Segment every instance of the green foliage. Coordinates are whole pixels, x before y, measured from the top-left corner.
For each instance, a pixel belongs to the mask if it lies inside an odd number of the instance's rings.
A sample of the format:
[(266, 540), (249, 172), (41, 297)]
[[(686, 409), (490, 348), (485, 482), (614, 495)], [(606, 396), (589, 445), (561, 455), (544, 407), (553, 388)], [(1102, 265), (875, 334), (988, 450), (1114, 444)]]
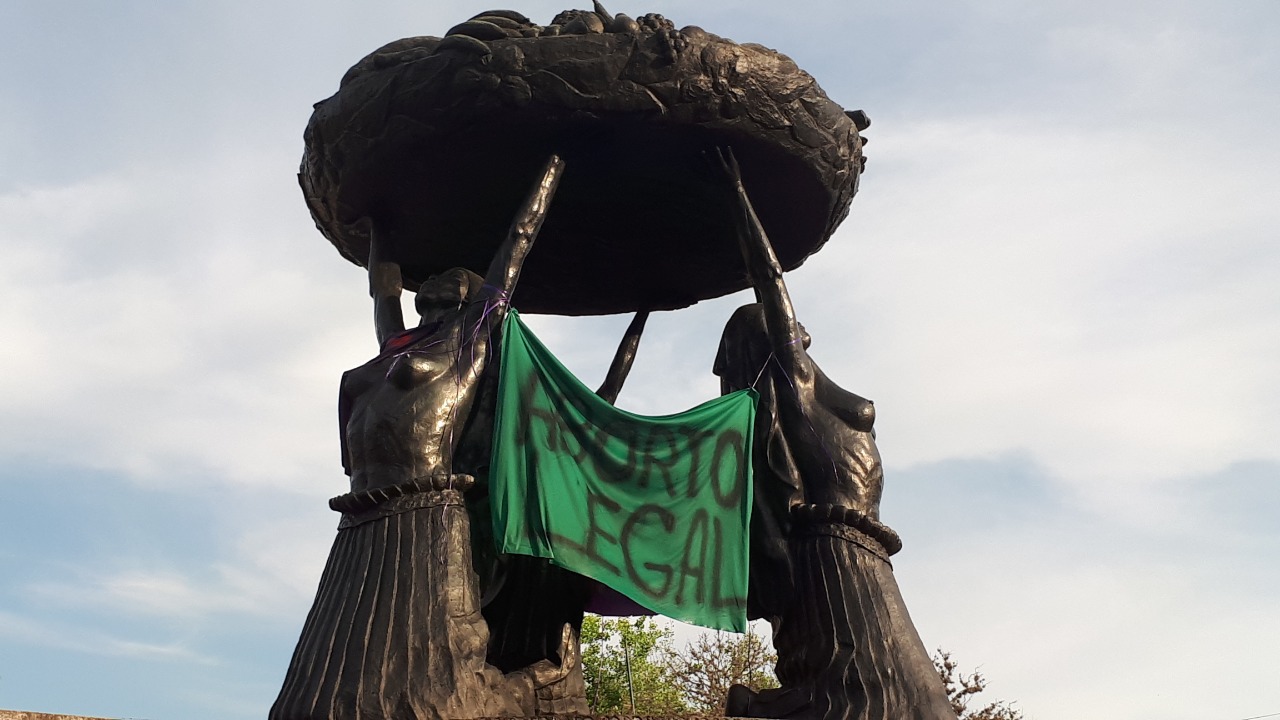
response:
[[(776, 658), (762, 637), (754, 633), (706, 632), (694, 639), (686, 648), (675, 648), (672, 641), (672, 631), (647, 618), (604, 618), (588, 615), (582, 626), (582, 653), (588, 701), (594, 714), (632, 714), (631, 697), (634, 692), (635, 714), (669, 714), (717, 712), (722, 711), (729, 686), (742, 684), (756, 690), (778, 686), (771, 670)], [(631, 686), (627, 681), (628, 660), (630, 664)]]
[(696, 711), (710, 713), (723, 712), (728, 691), (732, 685), (741, 684), (755, 690), (779, 687), (771, 669), (778, 659), (760, 636), (749, 630), (745, 635), (720, 631), (701, 634), (682, 652), (668, 655), (663, 661), (677, 685), (682, 690), (689, 705)]
[[(603, 618), (589, 614), (584, 619), (581, 635), (584, 672), (587, 688), (587, 699), (593, 713), (598, 715), (619, 714), (658, 715), (682, 714), (688, 710), (682, 695), (662, 660), (676, 652), (671, 646), (672, 631), (661, 627), (650, 618)], [(634, 711), (631, 703), (634, 695)]]
[[(779, 686), (771, 670), (777, 659), (763, 638), (753, 633), (703, 632), (686, 647), (677, 649), (673, 643), (673, 632), (649, 618), (604, 618), (588, 614), (584, 620), (581, 634), (583, 663), (590, 709), (595, 715), (666, 715), (718, 713), (723, 710), (727, 690), (736, 683), (758, 690)], [(978, 670), (964, 674), (948, 652), (938, 650), (933, 659), (951, 705), (960, 720), (1026, 720), (1023, 712), (1004, 700), (978, 704), (977, 696), (987, 688), (987, 680)]]
[(977, 695), (985, 690), (987, 682), (984, 676), (976, 670), (966, 676), (958, 671), (958, 664), (952, 660), (950, 653), (939, 649), (932, 659), (941, 679), (952, 707), (960, 720), (1025, 720), (1023, 713), (1004, 701), (997, 701), (975, 709), (971, 709), (967, 706)]

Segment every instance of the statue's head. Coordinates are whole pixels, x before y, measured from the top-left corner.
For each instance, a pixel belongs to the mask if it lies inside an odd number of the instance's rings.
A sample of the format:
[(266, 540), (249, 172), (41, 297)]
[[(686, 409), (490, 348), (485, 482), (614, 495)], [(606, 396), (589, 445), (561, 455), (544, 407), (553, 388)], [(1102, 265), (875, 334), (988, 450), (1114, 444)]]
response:
[(738, 307), (724, 327), (712, 372), (720, 377), (722, 395), (754, 385), (769, 357), (771, 350), (764, 318), (763, 307), (759, 302)]
[[(722, 394), (750, 387), (755, 387), (763, 372), (772, 352), (772, 344), (768, 335), (763, 306), (760, 302), (740, 306), (730, 318), (723, 330), (718, 351), (713, 367), (713, 373), (720, 377)], [(801, 325), (803, 345), (806, 349), (810, 346), (811, 338)]]
[(415, 297), (415, 307), (422, 319), (421, 323), (426, 324), (442, 319), (442, 316), (458, 311), (479, 294), (484, 281), (478, 274), (463, 268), (454, 268), (432, 276), (422, 283)]

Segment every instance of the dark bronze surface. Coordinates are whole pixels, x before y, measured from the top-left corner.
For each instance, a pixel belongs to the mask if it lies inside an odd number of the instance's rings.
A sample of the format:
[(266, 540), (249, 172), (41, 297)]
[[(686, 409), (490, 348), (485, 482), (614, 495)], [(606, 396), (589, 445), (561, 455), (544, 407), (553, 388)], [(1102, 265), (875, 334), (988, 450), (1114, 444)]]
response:
[(734, 227), (758, 302), (738, 309), (725, 327), (715, 367), (725, 393), (753, 386), (759, 393), (754, 451), (755, 502), (753, 506), (749, 614), (772, 622), (780, 688), (757, 693), (739, 686), (731, 695), (725, 714), (801, 720), (954, 720), (955, 716), (929, 655), (912, 625), (889, 564), (889, 556), (901, 547), (896, 534), (878, 520), (884, 476), (874, 434), (874, 404), (843, 389), (827, 378), (807, 352), (811, 339), (796, 319), (777, 256), (747, 194), (734, 152), (717, 150), (707, 156), (737, 204)]
[[(409, 38), (384, 46), (349, 70), (335, 96), (318, 104), (308, 127), (300, 181), (316, 224), (346, 258), (367, 268), (380, 354), (343, 376), (339, 407), (343, 462), (352, 490), (330, 502), (343, 515), (330, 559), (271, 718), (275, 720), (580, 716), (586, 711), (578, 632), (592, 588), (584, 579), (533, 557), (497, 557), (485, 508), (496, 387), (494, 339), (509, 305), (531, 312), (590, 314), (637, 310), (598, 394), (614, 403), (630, 369), (650, 310), (671, 309), (752, 286), (759, 302), (739, 308), (727, 323), (714, 366), (725, 392), (753, 386), (760, 395), (754, 442), (749, 615), (772, 622), (781, 688), (757, 693), (739, 687), (729, 695), (728, 715), (805, 720), (937, 720), (955, 717), (904, 605), (889, 561), (902, 542), (878, 517), (884, 476), (874, 437), (875, 405), (829, 380), (807, 352), (811, 339), (796, 318), (782, 274), (822, 246), (846, 214), (861, 171), (865, 113), (843, 111), (783, 54), (673, 25), (659, 15), (611, 15), (596, 2), (594, 11), (566, 10), (544, 27), (513, 11), (488, 11), (455, 26), (442, 38)], [(406, 330), (399, 300), (405, 287), (417, 290), (418, 328)]]
[(487, 662), (489, 631), (481, 612), (480, 582), (473, 564), (471, 526), (463, 495), (473, 486), (466, 450), (489, 445), (487, 425), (474, 419), (488, 416), (482, 399), (492, 338), (506, 313), (507, 302), (542, 224), (564, 168), (563, 160), (553, 155), (511, 223), (482, 280), (468, 271), (443, 273), (425, 281), (418, 292), (419, 328), (406, 334), (399, 310), (400, 272), (375, 234), (368, 263), (376, 330), (384, 349), (375, 359), (343, 375), (340, 403), (343, 428), (343, 462), (351, 480), (351, 493), (330, 502), (344, 514), (314, 602), (270, 717), (274, 720), (356, 720), (360, 718), (456, 718), (586, 712), (575, 626), (561, 622), (555, 629), (556, 648), (507, 673)]
[(483, 271), (524, 191), (519, 178), (528, 177), (550, 151), (563, 156), (572, 166), (513, 301), (522, 311), (585, 314), (676, 308), (746, 287), (730, 228), (732, 211), (698, 159), (702, 150), (732, 142), (758, 192), (758, 210), (785, 269), (794, 268), (820, 247), (847, 213), (863, 163), (859, 130), (868, 124), (864, 113), (846, 113), (786, 56), (758, 45), (738, 44), (690, 26), (678, 31), (661, 16), (628, 17), (578, 11), (564, 13), (546, 29), (492, 12), (454, 28), (446, 38), (408, 38), (383, 47), (350, 69), (335, 96), (318, 103), (308, 127), (300, 180), (316, 224), (347, 259), (362, 265), (368, 256), (368, 217), (387, 237), (388, 251), (404, 270), (408, 286), (454, 266)]

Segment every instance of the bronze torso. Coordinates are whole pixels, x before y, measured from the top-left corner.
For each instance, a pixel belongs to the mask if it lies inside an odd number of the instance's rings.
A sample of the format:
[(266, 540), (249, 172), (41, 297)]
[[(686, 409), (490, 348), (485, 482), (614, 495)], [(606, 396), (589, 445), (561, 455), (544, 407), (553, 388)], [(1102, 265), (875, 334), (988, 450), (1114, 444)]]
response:
[(799, 472), (804, 503), (818, 505), (835, 505), (853, 509), (877, 521), (883, 485), (883, 471), (872, 428), (874, 421), (874, 406), (870, 401), (843, 390), (821, 376), (821, 370), (809, 360), (812, 370), (808, 382), (803, 378), (784, 380), (778, 388), (782, 431), (786, 436)]
[(399, 352), (384, 354), (344, 374), (341, 388), (352, 408), (344, 429), (352, 492), (364, 491), (454, 472), (453, 457), (475, 400), (488, 343), (487, 333), (465, 342), (464, 317), (461, 313), (438, 330)]

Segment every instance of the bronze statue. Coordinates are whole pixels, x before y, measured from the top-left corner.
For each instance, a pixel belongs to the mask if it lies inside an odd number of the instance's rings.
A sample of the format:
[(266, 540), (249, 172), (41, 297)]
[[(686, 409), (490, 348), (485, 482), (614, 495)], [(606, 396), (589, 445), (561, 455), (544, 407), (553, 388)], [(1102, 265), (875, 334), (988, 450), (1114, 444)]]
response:
[[(781, 688), (756, 694), (736, 688), (726, 710), (733, 715), (811, 720), (866, 720), (955, 718), (901, 599), (889, 561), (901, 542), (878, 518), (883, 475), (874, 439), (874, 405), (830, 382), (808, 355), (809, 338), (795, 318), (782, 277), (827, 241), (848, 210), (864, 165), (865, 113), (845, 111), (784, 54), (674, 24), (659, 15), (612, 15), (596, 2), (592, 11), (566, 11), (542, 27), (516, 11), (488, 10), (436, 37), (405, 38), (380, 48), (350, 69), (334, 96), (315, 105), (299, 177), (313, 220), (345, 258), (368, 268), (380, 353), (344, 375), (339, 403), (343, 462), (352, 490), (329, 502), (342, 516), (334, 546), (271, 718), (275, 720), (437, 719), (586, 713), (577, 632), (596, 589), (587, 580), (534, 557), (497, 557), (485, 511), (496, 387), (496, 331), (512, 302), (523, 311), (579, 315), (637, 311), (598, 395), (613, 403), (632, 364), (648, 310), (679, 308), (753, 285), (759, 302), (738, 309), (725, 328), (715, 366), (725, 392), (752, 386), (761, 393), (755, 440), (749, 614), (773, 622)], [(757, 198), (749, 200), (735, 153), (715, 154), (709, 180), (700, 152), (732, 143)], [(420, 324), (406, 331), (399, 296), (416, 287)], [(526, 180), (541, 168), (540, 180), (529, 195)], [(565, 161), (576, 169), (558, 187)], [(543, 226), (554, 193), (558, 210)], [(524, 263), (540, 230), (539, 252)]]
[(415, 301), (422, 318), (417, 328), (405, 332), (399, 305), (401, 278), (376, 225), (372, 229), (369, 275), (381, 354), (343, 376), (340, 405), (343, 422), (343, 463), (351, 479), (351, 492), (329, 501), (332, 508), (343, 513), (335, 543), (281, 691), (269, 715), (274, 720), (309, 720), (314, 718), (471, 717), (534, 714), (535, 689), (563, 678), (577, 663), (567, 627), (561, 632), (564, 649), (559, 667), (547, 662), (507, 675), (485, 662), (488, 640), (472, 558), (470, 526), (462, 495), (474, 484), (473, 476), (459, 472), (460, 453), (475, 445), (467, 436), (486, 432), (475, 411), (490, 357), (493, 331), (500, 325), (524, 262), (541, 227), (565, 164), (553, 155), (492, 260), (485, 279), (461, 268), (436, 275), (422, 284)]
[(888, 558), (901, 547), (897, 535), (878, 520), (884, 473), (874, 439), (874, 404), (833, 384), (806, 352), (811, 340), (795, 316), (779, 264), (744, 187), (738, 164), (731, 151), (716, 151), (711, 163), (734, 193), (738, 209), (735, 219), (743, 257), (759, 302), (738, 308), (725, 328), (714, 368), (725, 393), (752, 386), (760, 393), (756, 425), (754, 469), (756, 488), (752, 533), (752, 576), (748, 602), (750, 615), (772, 621), (780, 688), (754, 693), (740, 685), (731, 693), (726, 715), (813, 720), (955, 720), (930, 658), (909, 619)]
[(487, 10), (435, 37), (411, 37), (389, 43), (361, 60), (345, 74), (335, 95), (314, 105), (299, 180), (316, 225), (346, 259), (363, 265), (369, 240), (356, 221), (371, 216), (393, 237), (408, 286), (455, 266), (483, 272), (525, 190), (523, 183), (553, 151), (572, 167), (557, 195), (557, 211), (544, 228), (511, 301), (521, 312), (585, 315), (676, 309), (746, 288), (727, 214), (717, 189), (702, 172), (700, 152), (710, 144), (732, 144), (756, 193), (755, 201), (783, 267), (791, 270), (824, 244), (848, 211), (863, 164), (861, 131), (869, 122), (862, 111), (846, 112), (786, 55), (756, 44), (740, 43), (651, 13), (632, 19), (597, 9), (563, 13), (543, 27), (518, 12)]

